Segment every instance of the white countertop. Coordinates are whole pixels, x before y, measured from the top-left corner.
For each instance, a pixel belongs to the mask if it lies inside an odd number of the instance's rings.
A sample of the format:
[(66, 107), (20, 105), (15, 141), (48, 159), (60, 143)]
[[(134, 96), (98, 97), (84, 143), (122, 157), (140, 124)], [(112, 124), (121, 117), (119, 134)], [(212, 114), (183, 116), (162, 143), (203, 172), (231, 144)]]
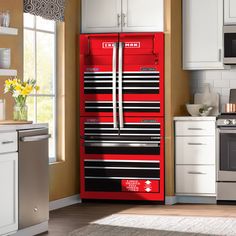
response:
[(216, 121), (216, 117), (214, 116), (195, 116), (197, 117), (193, 116), (176, 116), (175, 118), (174, 116), (174, 121)]
[(32, 123), (34, 124), (8, 124), (6, 125), (0, 124), (0, 132), (9, 132), (13, 131), (22, 130), (35, 129), (48, 128), (48, 124), (46, 123), (40, 123), (42, 124), (38, 123), (36, 124)]

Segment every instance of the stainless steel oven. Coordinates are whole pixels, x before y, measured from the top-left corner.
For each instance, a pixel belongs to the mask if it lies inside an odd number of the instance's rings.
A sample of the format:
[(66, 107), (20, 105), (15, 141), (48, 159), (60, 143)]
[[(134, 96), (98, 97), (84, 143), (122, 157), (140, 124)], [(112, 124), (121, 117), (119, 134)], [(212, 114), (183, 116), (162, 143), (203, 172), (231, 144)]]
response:
[(224, 64), (236, 64), (236, 24), (234, 27), (234, 25), (232, 26), (224, 26)]
[(236, 201), (236, 119), (223, 119), (217, 121), (217, 134), (216, 138), (217, 143), (216, 148), (217, 146), (217, 172), (216, 176), (217, 182), (217, 201)]

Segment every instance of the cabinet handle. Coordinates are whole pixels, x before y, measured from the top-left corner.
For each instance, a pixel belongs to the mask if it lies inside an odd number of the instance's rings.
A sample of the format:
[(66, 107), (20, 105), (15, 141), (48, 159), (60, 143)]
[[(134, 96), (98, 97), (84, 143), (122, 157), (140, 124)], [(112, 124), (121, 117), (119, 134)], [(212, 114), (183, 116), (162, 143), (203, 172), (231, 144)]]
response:
[(189, 171), (188, 174), (199, 175), (205, 175), (207, 173), (201, 172), (199, 172)]
[(126, 24), (125, 20), (126, 14), (122, 13), (122, 25), (124, 28)]
[(3, 145), (14, 143), (14, 141), (4, 141), (0, 143), (4, 144)]
[(207, 144), (201, 143), (188, 143), (188, 145), (205, 145)]
[(221, 63), (222, 55), (222, 51), (223, 50), (219, 49), (219, 60)]
[(117, 14), (117, 23), (118, 27), (121, 25), (120, 20), (121, 15), (119, 14)]
[(25, 142), (34, 142), (46, 140), (50, 138), (52, 136), (49, 134), (47, 135), (39, 135), (35, 136), (23, 137), (20, 138), (20, 141)]
[(188, 128), (188, 130), (203, 130), (205, 129), (199, 128)]

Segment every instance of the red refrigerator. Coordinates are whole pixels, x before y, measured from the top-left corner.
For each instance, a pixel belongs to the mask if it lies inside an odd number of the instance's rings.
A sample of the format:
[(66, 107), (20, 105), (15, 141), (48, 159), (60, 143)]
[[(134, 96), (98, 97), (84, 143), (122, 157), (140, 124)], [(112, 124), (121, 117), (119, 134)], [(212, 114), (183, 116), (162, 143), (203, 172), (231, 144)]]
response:
[(131, 33), (129, 34), (84, 34), (80, 36), (80, 147), (81, 199), (148, 200), (164, 202), (164, 101), (164, 33)]

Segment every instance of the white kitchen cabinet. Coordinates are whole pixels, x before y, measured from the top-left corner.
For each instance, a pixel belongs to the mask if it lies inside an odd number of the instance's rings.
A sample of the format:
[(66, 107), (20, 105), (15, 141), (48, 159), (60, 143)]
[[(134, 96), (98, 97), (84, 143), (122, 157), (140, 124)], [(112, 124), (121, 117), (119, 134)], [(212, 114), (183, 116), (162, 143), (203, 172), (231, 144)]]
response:
[(124, 32), (162, 32), (164, 27), (164, 16), (163, 0), (82, 0), (82, 33), (91, 33)]
[(236, 24), (236, 0), (224, 0), (224, 24), (227, 25)]
[(110, 32), (117, 32), (121, 31), (121, 0), (82, 0), (82, 33), (96, 33), (105, 32), (103, 33)]
[(122, 31), (125, 32), (163, 32), (164, 30), (163, 23), (164, 15), (163, 0), (123, 0), (122, 3), (123, 22)]
[(215, 162), (216, 164), (215, 141), (215, 117), (208, 117), (204, 118), (194, 117), (175, 117), (175, 165), (176, 173), (175, 171), (176, 183), (176, 195), (205, 196), (215, 196), (216, 176), (216, 169)]
[(215, 186), (216, 186), (215, 181), (215, 166), (213, 165), (208, 166), (206, 165), (177, 165), (176, 168), (176, 185), (177, 193), (183, 195), (187, 194), (188, 195), (214, 195), (216, 191)]
[(17, 231), (18, 227), (18, 156), (17, 152), (13, 152), (15, 153), (0, 154), (0, 184), (1, 188), (0, 193), (0, 235), (4, 235), (13, 232)]
[(183, 0), (183, 69), (187, 70), (210, 69), (223, 69), (223, 0)]

